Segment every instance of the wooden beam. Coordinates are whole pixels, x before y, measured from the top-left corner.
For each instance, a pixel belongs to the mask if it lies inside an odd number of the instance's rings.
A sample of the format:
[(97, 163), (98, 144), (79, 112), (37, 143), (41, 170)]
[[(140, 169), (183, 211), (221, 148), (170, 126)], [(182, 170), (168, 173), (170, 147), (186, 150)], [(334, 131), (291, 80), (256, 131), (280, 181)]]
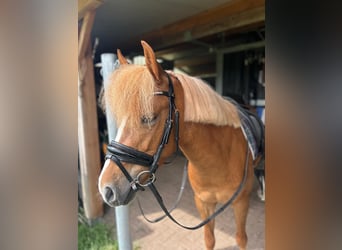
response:
[(209, 64), (207, 65), (203, 65), (195, 67), (188, 67), (186, 66), (178, 68), (182, 70), (192, 76), (199, 77), (203, 77), (216, 76), (215, 65), (213, 64)]
[(104, 3), (104, 0), (78, 0), (78, 20), (81, 20), (85, 15), (88, 11), (92, 11), (96, 9), (98, 7)]
[(247, 10), (243, 12), (223, 18), (214, 23), (209, 23), (200, 27), (195, 27), (190, 31), (187, 32), (189, 39), (196, 39), (229, 30), (237, 30), (244, 27), (249, 26), (256, 23), (260, 23), (264, 22), (265, 18), (265, 7), (255, 8), (256, 9)]
[(265, 42), (264, 40), (262, 41), (253, 42), (251, 43), (241, 44), (234, 46), (229, 47), (222, 49), (219, 50), (220, 52), (224, 54), (237, 52), (249, 50), (256, 49), (260, 48), (265, 47)]
[(86, 218), (90, 220), (99, 217), (103, 215), (103, 204), (98, 191), (98, 178), (101, 170), (100, 151), (97, 118), (97, 105), (95, 91), (94, 66), (91, 51), (90, 35), (95, 15), (95, 10), (87, 12), (82, 25), (79, 40), (79, 52), (78, 56), (79, 66), (78, 72), (79, 76), (78, 83), (78, 136), (79, 156), (83, 204)]
[(79, 84), (78, 107), (78, 137), (81, 180), (83, 201), (85, 216), (89, 219), (94, 219), (103, 215), (103, 204), (98, 189), (98, 178), (101, 170), (100, 151), (98, 132), (97, 115), (97, 105), (95, 93), (95, 86), (93, 64), (91, 53), (87, 53), (87, 56), (83, 59), (81, 64), (82, 69), (79, 72)]
[(199, 56), (193, 56), (192, 58), (184, 59), (179, 60), (175, 61), (174, 66), (177, 67), (189, 66), (189, 67), (201, 65), (215, 63), (215, 54), (207, 54), (209, 55)]
[(265, 0), (236, 0), (190, 17), (179, 21), (161, 28), (141, 35), (136, 39), (144, 39), (154, 46), (155, 49), (165, 48), (189, 41), (193, 39), (197, 39), (217, 33), (229, 30), (237, 30), (249, 26), (257, 24), (260, 25), (265, 22)]
[(188, 49), (184, 50), (184, 49), (177, 46), (173, 47), (171, 51), (165, 50), (164, 52), (164, 50), (156, 52), (156, 56), (168, 60), (172, 61), (174, 60), (175, 61), (183, 59), (183, 58), (194, 57), (194, 55), (205, 55), (210, 54), (209, 50), (202, 47), (193, 47), (193, 45), (190, 45)]
[[(193, 45), (188, 43), (184, 44), (183, 44), (176, 46), (165, 49), (159, 50), (155, 50), (155, 54), (157, 57), (161, 56), (166, 57), (164, 56), (168, 57), (171, 56), (176, 53), (180, 51), (186, 51), (190, 49), (193, 49)], [(172, 58), (169, 60), (173, 60), (175, 58)]]
[(91, 34), (92, 29), (95, 17), (95, 10), (91, 10), (93, 11), (89, 11), (85, 14), (81, 29), (79, 37), (78, 48), (78, 56), (79, 60), (83, 59), (85, 57), (85, 53), (88, 46), (89, 46)]

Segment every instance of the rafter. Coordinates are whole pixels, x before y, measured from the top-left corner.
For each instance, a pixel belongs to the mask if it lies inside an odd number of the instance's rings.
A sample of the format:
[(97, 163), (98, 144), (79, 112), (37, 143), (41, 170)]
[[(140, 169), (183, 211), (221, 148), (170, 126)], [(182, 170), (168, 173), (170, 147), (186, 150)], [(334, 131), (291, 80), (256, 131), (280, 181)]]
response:
[(104, 3), (104, 0), (78, 0), (78, 20), (81, 20), (85, 15), (88, 11), (90, 11), (94, 10), (102, 4)]
[(265, 0), (236, 0), (225, 4), (190, 17), (181, 20), (153, 31), (143, 34), (131, 40), (135, 42), (136, 40), (143, 39), (147, 41), (154, 46), (155, 49), (160, 49), (169, 47), (196, 39), (197, 39), (217, 33), (229, 30), (236, 30), (243, 29), (249, 26), (260, 26), (264, 24), (265, 20)]

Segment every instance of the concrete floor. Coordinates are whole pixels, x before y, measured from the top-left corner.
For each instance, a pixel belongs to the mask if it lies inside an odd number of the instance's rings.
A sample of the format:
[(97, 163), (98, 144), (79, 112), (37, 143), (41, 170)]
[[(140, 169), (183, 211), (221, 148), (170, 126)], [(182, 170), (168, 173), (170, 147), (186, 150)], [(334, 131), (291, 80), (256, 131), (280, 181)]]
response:
[[(146, 221), (142, 216), (138, 207), (137, 199), (130, 204), (130, 214), (131, 236), (135, 246), (139, 246), (141, 250), (197, 250), (204, 249), (203, 228), (192, 231), (181, 228), (167, 218), (157, 223), (152, 224)], [(255, 188), (251, 197), (250, 208), (247, 223), (248, 244), (247, 249), (252, 250), (260, 250), (265, 249), (265, 207), (258, 197), (256, 192), (257, 186), (255, 181)], [(162, 167), (157, 173), (157, 180), (155, 184), (168, 207), (172, 206), (177, 198), (182, 178), (183, 168), (185, 161), (184, 157), (180, 157), (171, 165)], [(216, 240), (215, 250), (231, 250), (238, 249), (235, 242), (235, 226), (232, 208), (229, 207), (216, 218), (215, 232)], [(171, 213), (175, 218), (183, 224), (190, 226), (196, 225), (201, 221), (194, 203), (192, 190), (188, 182), (187, 183), (181, 201), (177, 208)], [(139, 198), (145, 213), (148, 218), (153, 219), (163, 214), (151, 191), (139, 192)], [(110, 225), (115, 223), (114, 208), (107, 208), (105, 218)]]

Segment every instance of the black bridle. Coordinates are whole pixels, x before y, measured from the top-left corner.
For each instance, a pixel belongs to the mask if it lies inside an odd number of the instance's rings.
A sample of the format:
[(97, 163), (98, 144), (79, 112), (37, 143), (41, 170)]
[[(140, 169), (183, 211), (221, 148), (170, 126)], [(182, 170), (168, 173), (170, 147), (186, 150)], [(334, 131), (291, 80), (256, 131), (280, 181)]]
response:
[[(125, 205), (134, 193), (140, 190), (144, 190), (144, 187), (149, 187), (165, 214), (165, 215), (153, 221), (146, 219), (150, 222), (157, 222), (166, 216), (170, 218), (176, 224), (186, 229), (192, 230), (197, 229), (203, 226), (213, 219), (232, 203), (241, 192), (247, 179), (249, 153), (248, 142), (247, 142), (245, 166), (244, 167), (244, 174), (239, 186), (230, 199), (212, 214), (196, 226), (189, 227), (178, 222), (170, 213), (173, 209), (173, 208), (169, 211), (166, 207), (159, 193), (154, 184), (155, 180), (155, 173), (158, 167), (158, 162), (164, 147), (168, 142), (173, 125), (174, 125), (175, 131), (176, 153), (179, 149), (179, 114), (174, 101), (175, 97), (173, 85), (172, 81), (169, 75), (166, 73), (168, 79), (169, 91), (164, 91), (154, 92), (154, 95), (160, 95), (168, 97), (169, 101), (169, 112), (166, 120), (163, 134), (159, 146), (154, 155), (151, 155), (120, 143), (113, 141), (107, 146), (107, 150), (106, 159), (110, 159), (114, 161), (126, 177), (130, 184), (131, 188), (124, 202)], [(123, 165), (122, 162), (130, 163), (140, 165), (150, 169), (141, 172), (134, 178), (130, 175)], [(145, 175), (149, 175), (149, 179), (142, 184), (141, 179)], [(172, 118), (174, 112), (174, 121)]]
[[(151, 155), (115, 141), (113, 141), (107, 146), (107, 150), (106, 159), (110, 159), (114, 161), (120, 169), (125, 176), (129, 182), (131, 187), (130, 193), (127, 197), (125, 203), (129, 199), (133, 192), (140, 190), (144, 190), (144, 187), (148, 186), (155, 181), (155, 173), (158, 167), (158, 162), (159, 160), (165, 145), (168, 143), (171, 132), (173, 125), (175, 128), (175, 133), (176, 153), (179, 149), (179, 113), (176, 107), (175, 102), (175, 97), (173, 85), (172, 81), (169, 75), (166, 73), (168, 79), (168, 83), (169, 87), (168, 91), (162, 91), (154, 92), (154, 95), (159, 96), (164, 96), (168, 97), (169, 101), (169, 111), (168, 116), (166, 120), (162, 137), (159, 145), (154, 155)], [(143, 166), (149, 168), (141, 172), (134, 178), (130, 175), (121, 162), (124, 162)], [(147, 175), (149, 176), (148, 180), (142, 183), (141, 178)], [(172, 119), (174, 113), (174, 120)]]

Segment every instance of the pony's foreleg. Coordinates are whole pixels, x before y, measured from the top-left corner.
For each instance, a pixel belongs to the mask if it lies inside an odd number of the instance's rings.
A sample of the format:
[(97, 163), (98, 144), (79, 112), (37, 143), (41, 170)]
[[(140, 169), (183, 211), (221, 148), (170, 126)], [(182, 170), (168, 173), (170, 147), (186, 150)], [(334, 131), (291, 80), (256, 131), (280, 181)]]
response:
[(247, 215), (249, 206), (249, 197), (248, 195), (244, 195), (244, 196), (239, 198), (238, 200), (234, 202), (233, 207), (235, 217), (236, 227), (236, 240), (238, 247), (239, 245), (240, 250), (246, 250), (247, 241), (246, 226)]
[[(207, 223), (204, 227), (204, 238), (207, 250), (213, 250), (215, 245), (215, 241), (214, 230), (215, 222), (216, 221), (212, 220), (211, 221)], [(207, 218), (209, 216), (215, 211), (216, 203), (209, 203), (201, 201), (195, 194), (195, 200), (196, 206), (203, 220)]]

